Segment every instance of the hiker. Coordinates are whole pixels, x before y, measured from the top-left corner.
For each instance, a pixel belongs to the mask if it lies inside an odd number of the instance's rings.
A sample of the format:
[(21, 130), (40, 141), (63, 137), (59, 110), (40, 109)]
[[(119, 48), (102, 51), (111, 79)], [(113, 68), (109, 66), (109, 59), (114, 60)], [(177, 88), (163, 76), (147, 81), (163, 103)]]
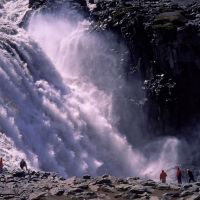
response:
[(178, 183), (178, 184), (182, 184), (181, 176), (182, 177), (181, 171), (179, 167), (177, 167), (176, 175)]
[(162, 172), (160, 174), (160, 180), (163, 182), (161, 183), (166, 183), (166, 179), (167, 175), (165, 171), (163, 169)]
[(27, 171), (27, 165), (24, 159), (23, 158), (20, 162), (20, 167), (23, 171), (24, 166)]
[(1, 156), (0, 161), (0, 173), (2, 173), (3, 169), (3, 158)]
[(193, 173), (192, 172), (190, 169), (187, 169), (187, 174), (189, 178), (189, 184), (191, 181), (195, 182)]

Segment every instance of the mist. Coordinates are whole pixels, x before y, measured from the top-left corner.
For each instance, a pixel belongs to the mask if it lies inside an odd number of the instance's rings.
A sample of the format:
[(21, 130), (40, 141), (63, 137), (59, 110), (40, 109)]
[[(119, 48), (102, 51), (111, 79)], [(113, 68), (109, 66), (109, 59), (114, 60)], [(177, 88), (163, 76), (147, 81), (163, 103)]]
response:
[[(53, 171), (65, 177), (75, 176), (81, 176), (86, 173), (93, 175), (101, 175), (107, 173), (118, 176), (140, 176), (149, 178), (158, 179), (160, 170), (173, 167), (179, 162), (178, 151), (180, 143), (178, 139), (171, 137), (154, 138), (145, 131), (146, 119), (145, 113), (138, 108), (145, 98), (145, 93), (139, 88), (143, 85), (139, 76), (128, 83), (126, 77), (125, 70), (131, 61), (130, 53), (125, 43), (117, 36), (111, 32), (98, 33), (90, 30), (90, 22), (85, 20), (80, 16), (69, 18), (62, 14), (63, 10), (50, 14), (37, 12), (32, 15), (27, 31), (16, 26), (23, 17), (28, 5), (26, 1), (19, 0), (15, 5), (10, 0), (4, 8), (3, 21), (0, 31), (0, 148), (0, 156), (4, 158), (5, 165), (9, 170), (18, 168), (19, 161), (23, 158), (27, 160), (29, 168), (36, 170)], [(19, 14), (16, 19), (14, 11), (19, 10)]]
[[(145, 136), (139, 126), (141, 122), (145, 117), (145, 113), (139, 115), (135, 109), (135, 121), (131, 124), (129, 132), (120, 133), (117, 126), (119, 117), (113, 109), (113, 103), (117, 100), (116, 96), (127, 93), (131, 91), (138, 100), (145, 96), (141, 91), (136, 88), (142, 84), (139, 79), (134, 80), (135, 88), (130, 88), (125, 79), (125, 69), (130, 60), (129, 52), (125, 44), (118, 37), (111, 33), (98, 34), (90, 32), (89, 26), (89, 22), (84, 20), (76, 22), (49, 15), (38, 14), (33, 17), (29, 26), (28, 33), (40, 46), (54, 65), (57, 71), (65, 84), (73, 94), (68, 95), (66, 102), (70, 102), (70, 107), (67, 108), (77, 121), (77, 116), (81, 117), (84, 123), (86, 132), (81, 130), (78, 135), (80, 141), (87, 139), (84, 143), (84, 150), (87, 150), (87, 157), (95, 157), (96, 169), (91, 170), (91, 163), (87, 163), (84, 170), (92, 172), (96, 174), (110, 173), (114, 175), (124, 176), (139, 175), (157, 179), (160, 170), (170, 168), (178, 163), (177, 149), (180, 142), (175, 138), (161, 138), (149, 140), (149, 135)], [(130, 122), (131, 116), (127, 115), (124, 119)], [(133, 144), (137, 142), (137, 149)], [(88, 150), (93, 153), (88, 154)], [(77, 108), (74, 108), (75, 104)]]

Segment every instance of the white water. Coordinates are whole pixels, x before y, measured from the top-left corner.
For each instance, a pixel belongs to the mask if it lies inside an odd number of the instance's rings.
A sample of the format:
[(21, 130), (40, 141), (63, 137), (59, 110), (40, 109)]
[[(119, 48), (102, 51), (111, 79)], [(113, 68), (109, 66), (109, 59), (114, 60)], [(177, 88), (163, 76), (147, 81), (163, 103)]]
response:
[[(156, 178), (159, 170), (173, 166), (177, 161), (177, 151), (178, 141), (173, 138), (163, 139), (151, 145), (160, 145), (160, 153), (147, 158), (127, 142), (126, 137), (121, 135), (113, 125), (112, 106), (112, 92), (124, 82), (120, 79), (120, 75), (116, 68), (119, 64), (119, 58), (110, 50), (109, 45), (101, 38), (86, 33), (87, 23), (72, 24), (65, 19), (56, 19), (50, 16), (35, 15), (32, 19), (27, 33), (11, 24), (12, 28), (19, 32), (16, 34), (0, 33), (1, 44), (0, 53), (0, 137), (1, 152), (0, 156), (4, 157), (6, 165), (10, 168), (17, 166), (19, 159), (23, 157), (28, 160), (31, 168), (55, 171), (65, 176), (78, 175), (88, 172), (93, 175), (107, 173), (120, 176), (145, 175)], [(91, 80), (97, 69), (100, 71), (101, 77), (95, 76), (96, 86)], [(128, 50), (123, 45), (116, 43), (119, 52)], [(7, 13), (13, 13), (13, 8), (6, 3), (5, 9)], [(24, 1), (17, 1), (21, 6), (26, 8)], [(104, 91), (99, 85), (107, 86), (108, 90)], [(9, 17), (1, 20), (9, 22)], [(6, 24), (6, 29), (10, 30)]]

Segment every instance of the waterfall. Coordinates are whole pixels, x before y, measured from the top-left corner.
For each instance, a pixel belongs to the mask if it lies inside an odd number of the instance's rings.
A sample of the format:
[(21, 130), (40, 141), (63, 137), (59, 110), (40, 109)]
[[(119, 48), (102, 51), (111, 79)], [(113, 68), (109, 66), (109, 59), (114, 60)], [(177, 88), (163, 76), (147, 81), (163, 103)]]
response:
[[(120, 56), (122, 52), (128, 52), (126, 46), (115, 37), (111, 35), (111, 45), (102, 38), (89, 32), (88, 28), (89, 22), (84, 21), (73, 23), (67, 19), (40, 13), (32, 16), (28, 30), (20, 29), (17, 25), (28, 9), (26, 0), (4, 2), (3, 6), (4, 14), (1, 18), (0, 39), (0, 139), (1, 153), (8, 168), (16, 168), (21, 157), (26, 159), (30, 168), (57, 172), (66, 177), (76, 175), (80, 176), (87, 172), (93, 175), (108, 173), (119, 176), (149, 175), (155, 177), (157, 172), (164, 167), (176, 164), (178, 140), (174, 138), (162, 139), (151, 145), (159, 145), (162, 149), (152, 157), (148, 158), (141, 152), (133, 147), (127, 140), (126, 136), (121, 134), (115, 126), (112, 105), (113, 93), (125, 84), (122, 74), (122, 69), (125, 64)], [(20, 9), (19, 15), (15, 14), (17, 9)], [(158, 171), (151, 173), (156, 166)]]

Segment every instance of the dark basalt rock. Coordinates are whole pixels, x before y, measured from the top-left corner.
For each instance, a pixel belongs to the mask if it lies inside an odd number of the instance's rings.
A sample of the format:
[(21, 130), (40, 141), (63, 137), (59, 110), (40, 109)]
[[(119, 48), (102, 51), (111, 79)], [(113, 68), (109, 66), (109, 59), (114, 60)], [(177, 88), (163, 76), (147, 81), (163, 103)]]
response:
[[(140, 74), (144, 82), (144, 88), (146, 92), (146, 96), (147, 100), (144, 105), (143, 108), (148, 115), (148, 131), (160, 134), (180, 134), (183, 129), (195, 122), (197, 123), (200, 118), (200, 93), (198, 87), (200, 83), (200, 47), (200, 16), (199, 12), (200, 4), (197, 0), (186, 6), (179, 0), (180, 4), (176, 4), (171, 1), (140, 1), (126, 1), (114, 0), (112, 1), (99, 1), (91, 14), (93, 22), (93, 29), (98, 31), (111, 30), (123, 38), (127, 43), (131, 52), (132, 59), (132, 63), (131, 67), (127, 69), (128, 81), (138, 74)], [(134, 67), (134, 74), (132, 65)]]
[(104, 179), (98, 180), (97, 179), (96, 184), (105, 184), (110, 185), (111, 184), (111, 180), (107, 178), (102, 178)]
[(84, 174), (83, 179), (91, 179), (91, 176), (89, 175), (85, 175)]
[(16, 177), (21, 178), (26, 176), (26, 173), (23, 171), (17, 171), (19, 172), (14, 172), (13, 175), (13, 177)]
[(46, 0), (29, 0), (29, 7), (35, 9), (39, 8), (40, 7), (46, 3), (48, 1)]
[[(29, 8), (31, 8), (35, 10), (38, 9), (43, 9), (45, 11), (49, 11), (49, 12), (53, 10), (58, 9), (58, 10), (64, 8), (62, 7), (67, 5), (69, 9), (67, 10), (72, 10), (77, 9), (79, 12), (84, 11), (88, 12), (87, 4), (86, 0), (29, 0)], [(68, 6), (69, 5), (71, 6)]]

